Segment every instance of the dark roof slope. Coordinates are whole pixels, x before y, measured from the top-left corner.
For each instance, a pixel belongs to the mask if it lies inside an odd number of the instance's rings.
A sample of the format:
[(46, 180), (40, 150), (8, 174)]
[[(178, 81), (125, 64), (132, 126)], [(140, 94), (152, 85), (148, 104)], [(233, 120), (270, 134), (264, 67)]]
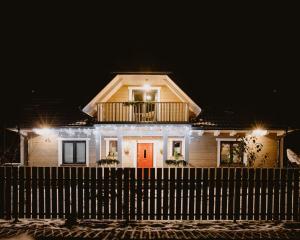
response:
[(63, 99), (55, 98), (33, 98), (29, 103), (23, 104), (20, 108), (18, 116), (15, 122), (15, 126), (19, 126), (21, 128), (30, 128), (46, 126), (52, 127), (65, 126), (87, 126), (93, 124), (93, 118), (81, 111), (79, 107), (64, 101)]
[(298, 127), (294, 125), (275, 117), (271, 115), (267, 115), (267, 113), (264, 115), (253, 112), (248, 113), (235, 111), (231, 110), (224, 110), (208, 108), (204, 108), (200, 114), (195, 121), (193, 125), (195, 128), (212, 130), (215, 129), (233, 130), (252, 129), (258, 127), (269, 129), (280, 129), (285, 130), (294, 129)]

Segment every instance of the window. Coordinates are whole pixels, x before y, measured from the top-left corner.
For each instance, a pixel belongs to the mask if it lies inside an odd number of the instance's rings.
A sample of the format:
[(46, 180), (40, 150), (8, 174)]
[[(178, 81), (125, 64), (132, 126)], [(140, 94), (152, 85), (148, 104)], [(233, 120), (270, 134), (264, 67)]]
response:
[(221, 141), (220, 144), (220, 165), (227, 166), (243, 166), (243, 159), (239, 154), (237, 150), (238, 144), (240, 144), (236, 141)]
[(118, 158), (118, 144), (117, 139), (106, 139), (106, 157), (116, 159)]
[(172, 156), (175, 156), (175, 153), (179, 154), (177, 155), (182, 155), (182, 141), (173, 141), (172, 144)]
[(63, 163), (66, 164), (85, 164), (86, 162), (86, 142), (84, 141), (63, 141)]
[(133, 101), (144, 102), (150, 101), (148, 102), (158, 101), (158, 90), (151, 90), (147, 91), (141, 90), (134, 90), (132, 91)]

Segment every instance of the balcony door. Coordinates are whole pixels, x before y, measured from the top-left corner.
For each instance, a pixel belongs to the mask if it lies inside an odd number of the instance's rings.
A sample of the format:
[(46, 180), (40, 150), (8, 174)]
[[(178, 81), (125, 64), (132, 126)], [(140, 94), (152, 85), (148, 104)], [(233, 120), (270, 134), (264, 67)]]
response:
[(157, 120), (158, 112), (158, 106), (156, 102), (159, 102), (160, 94), (159, 88), (155, 88), (147, 90), (147, 91), (141, 88), (132, 88), (130, 94), (130, 101), (136, 102), (132, 105), (131, 109), (132, 115), (133, 120), (139, 122), (150, 122), (155, 121)]

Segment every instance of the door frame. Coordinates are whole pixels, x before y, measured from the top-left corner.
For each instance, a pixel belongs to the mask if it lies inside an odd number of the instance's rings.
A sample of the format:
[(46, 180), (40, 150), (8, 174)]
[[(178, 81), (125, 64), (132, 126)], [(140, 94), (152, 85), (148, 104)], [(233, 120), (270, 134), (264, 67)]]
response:
[(135, 157), (134, 162), (135, 166), (133, 167), (137, 168), (137, 161), (138, 161), (137, 157), (138, 153), (137, 150), (138, 152), (138, 147), (137, 147), (139, 143), (146, 143), (153, 144), (153, 155), (152, 153), (153, 161), (153, 168), (156, 168), (156, 152), (157, 146), (156, 146), (158, 141), (154, 140), (137, 140), (135, 146)]

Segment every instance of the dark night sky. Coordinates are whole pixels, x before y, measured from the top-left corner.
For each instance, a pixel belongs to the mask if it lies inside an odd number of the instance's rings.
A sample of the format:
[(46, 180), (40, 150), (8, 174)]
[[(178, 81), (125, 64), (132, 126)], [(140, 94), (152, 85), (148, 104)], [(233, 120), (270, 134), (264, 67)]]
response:
[(1, 120), (9, 123), (14, 120), (16, 113), (15, 109), (19, 109), (33, 97), (45, 97), (62, 98), (71, 104), (84, 106), (111, 78), (110, 71), (134, 71), (139, 70), (170, 71), (174, 73), (176, 83), (192, 97), (202, 108), (212, 107), (260, 116), (268, 115), (274, 118), (283, 118), (295, 125), (300, 122), (299, 117), (295, 117), (299, 102), (299, 88), (296, 83), (299, 79), (299, 39), (297, 22), (290, 10), (279, 6), (256, 7), (246, 10), (241, 6), (239, 12), (230, 7), (224, 8), (220, 6), (207, 9), (194, 6), (134, 6), (136, 7), (115, 5), (111, 7), (105, 6), (87, 9), (80, 6), (54, 7), (34, 6), (20, 6), (9, 10), (3, 23), (2, 38), (1, 104), (2, 112)]

